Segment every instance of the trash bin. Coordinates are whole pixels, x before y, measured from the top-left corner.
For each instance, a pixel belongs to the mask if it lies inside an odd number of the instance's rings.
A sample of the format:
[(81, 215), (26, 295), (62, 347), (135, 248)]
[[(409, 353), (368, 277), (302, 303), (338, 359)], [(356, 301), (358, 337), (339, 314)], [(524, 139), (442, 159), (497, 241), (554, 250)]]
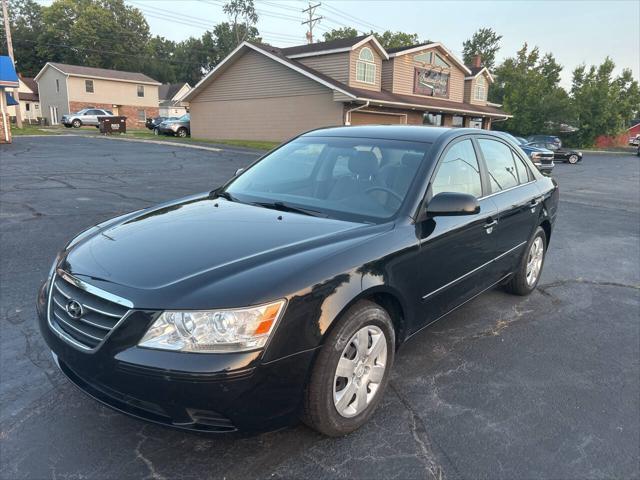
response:
[(121, 133), (126, 133), (126, 116), (99, 116), (98, 119), (100, 132), (104, 134)]

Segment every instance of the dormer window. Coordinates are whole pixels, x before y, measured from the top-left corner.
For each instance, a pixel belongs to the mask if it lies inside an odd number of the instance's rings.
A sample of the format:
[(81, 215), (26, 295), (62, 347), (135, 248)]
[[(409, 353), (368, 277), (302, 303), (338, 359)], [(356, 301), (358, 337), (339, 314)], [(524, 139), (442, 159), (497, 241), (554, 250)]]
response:
[(486, 82), (484, 77), (482, 76), (481, 76), (476, 79), (476, 82), (474, 92), (475, 100), (479, 100), (482, 101), (486, 100)]
[(360, 50), (357, 63), (356, 64), (356, 81), (371, 84), (375, 84), (376, 72), (376, 68), (374, 56), (372, 51), (369, 47), (365, 47)]
[(421, 63), (430, 64), (445, 68), (450, 68), (450, 65), (438, 54), (434, 52), (428, 51), (430, 52), (424, 52), (414, 56), (414, 61)]

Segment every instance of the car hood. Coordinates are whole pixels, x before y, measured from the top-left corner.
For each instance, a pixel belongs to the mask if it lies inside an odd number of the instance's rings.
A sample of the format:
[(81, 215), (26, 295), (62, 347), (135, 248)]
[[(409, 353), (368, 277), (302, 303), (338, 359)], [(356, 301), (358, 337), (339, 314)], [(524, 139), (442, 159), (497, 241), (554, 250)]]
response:
[(131, 290), (169, 290), (176, 286), (212, 284), (293, 255), (305, 257), (298, 264), (314, 260), (313, 250), (322, 249), (343, 242), (351, 245), (354, 240), (371, 234), (377, 226), (309, 216), (199, 196), (136, 213), (112, 223), (106, 222), (106, 227), (98, 228), (70, 243), (60, 268), (97, 286), (115, 286), (117, 290), (106, 288), (114, 293)]
[(534, 152), (547, 153), (554, 154), (551, 150), (526, 144), (525, 145), (521, 145), (521, 148), (526, 151), (530, 152)]

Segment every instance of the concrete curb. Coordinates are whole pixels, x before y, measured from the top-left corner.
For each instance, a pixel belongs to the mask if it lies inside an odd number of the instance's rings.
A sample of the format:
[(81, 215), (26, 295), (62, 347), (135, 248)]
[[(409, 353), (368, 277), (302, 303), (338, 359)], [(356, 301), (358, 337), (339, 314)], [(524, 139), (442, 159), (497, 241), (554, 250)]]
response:
[(583, 154), (605, 154), (626, 155), (635, 155), (635, 152), (632, 150), (628, 152), (622, 151), (617, 151), (595, 150), (588, 150), (582, 149)]
[(262, 155), (265, 151), (256, 149), (255, 151), (229, 148), (223, 148), (189, 144), (177, 142), (158, 140), (154, 140), (131, 138), (124, 138), (116, 136), (84, 134), (64, 133), (58, 134), (24, 135), (17, 136), (14, 138), (53, 137), (69, 137), (92, 138), (120, 141), (153, 144), (168, 146), (174, 146), (214, 152), (229, 152), (250, 155)]

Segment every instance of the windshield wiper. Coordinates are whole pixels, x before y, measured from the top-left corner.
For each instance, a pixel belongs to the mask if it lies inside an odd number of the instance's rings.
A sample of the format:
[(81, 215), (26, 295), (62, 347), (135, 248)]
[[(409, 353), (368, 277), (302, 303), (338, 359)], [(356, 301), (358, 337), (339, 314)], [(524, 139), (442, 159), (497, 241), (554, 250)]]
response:
[(218, 189), (211, 191), (210, 194), (213, 198), (223, 198), (227, 200), (232, 202), (236, 202), (237, 201), (235, 197), (230, 194), (229, 192)]
[(297, 213), (310, 216), (327, 218), (329, 216), (319, 211), (310, 209), (298, 207), (293, 206), (280, 201), (276, 201), (272, 202), (254, 202), (251, 204), (268, 208), (276, 210), (288, 212)]

